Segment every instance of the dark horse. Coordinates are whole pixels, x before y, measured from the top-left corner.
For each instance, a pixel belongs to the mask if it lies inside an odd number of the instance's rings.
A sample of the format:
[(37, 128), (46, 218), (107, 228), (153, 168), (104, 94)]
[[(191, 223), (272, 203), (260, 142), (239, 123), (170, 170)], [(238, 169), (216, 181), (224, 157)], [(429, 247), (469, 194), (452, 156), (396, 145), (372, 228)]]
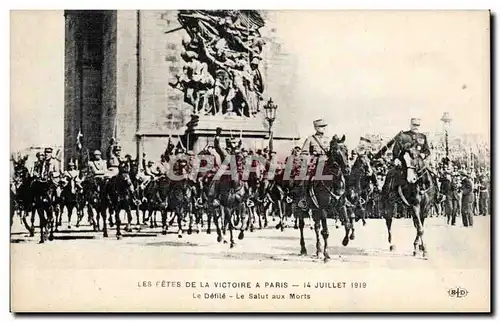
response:
[(110, 178), (106, 186), (106, 192), (108, 205), (110, 212), (110, 217), (113, 212), (115, 216), (116, 234), (117, 239), (121, 239), (122, 236), (121, 231), (121, 223), (120, 216), (121, 210), (126, 211), (128, 222), (125, 227), (125, 231), (131, 231), (130, 225), (132, 220), (132, 215), (131, 211), (135, 203), (135, 191), (132, 184), (130, 176), (130, 170), (131, 164), (127, 161), (120, 161), (118, 168), (118, 174)]
[(55, 208), (57, 207), (56, 200), (58, 196), (56, 191), (60, 183), (60, 176), (55, 176), (55, 172), (52, 178), (45, 179), (43, 178), (34, 178), (32, 186), (34, 199), (34, 206), (39, 216), (40, 234), (40, 243), (44, 243), (47, 230), (49, 234), (48, 238), (50, 241), (54, 239), (54, 229), (56, 225), (54, 215)]
[[(345, 135), (339, 140), (335, 135), (330, 144), (330, 148), (326, 155), (319, 158), (316, 163), (316, 172), (325, 176), (332, 176), (329, 178), (315, 178), (309, 181), (306, 196), (307, 204), (311, 210), (314, 223), (314, 227), (316, 238), (316, 256), (320, 256), (321, 251), (320, 230), (324, 241), (323, 255), (326, 262), (330, 259), (328, 252), (328, 241), (329, 233), (327, 223), (327, 215), (333, 213), (339, 214), (344, 226), (346, 233), (342, 243), (346, 247), (349, 241), (349, 236), (352, 226), (348, 218), (345, 201), (345, 183), (344, 172), (349, 173), (348, 158), (348, 148), (344, 145)], [(299, 219), (301, 255), (307, 255), (303, 233), (305, 212)]]
[[(16, 160), (12, 159), (14, 167), (13, 179), (11, 183), (10, 195), (11, 197), (11, 227), (13, 223), (13, 217), (17, 211), (20, 215), (23, 223), (29, 232), (32, 238), (34, 235), (34, 230), (33, 226), (34, 218), (33, 195), (31, 187), (32, 179), (25, 164), (28, 156)], [(31, 225), (28, 223), (26, 217), (31, 213)]]
[(103, 223), (103, 236), (108, 238), (107, 227), (107, 211), (106, 192), (105, 187), (106, 183), (104, 178), (94, 177), (87, 177), (82, 181), (83, 193), (83, 198), (84, 202), (87, 206), (87, 211), (93, 226), (94, 231), (100, 230), (100, 220), (102, 217)]
[(416, 236), (414, 242), (414, 249), (413, 254), (415, 257), (420, 249), (424, 258), (428, 255), (423, 239), (424, 229), (424, 222), (431, 208), (437, 201), (439, 192), (436, 177), (425, 165), (424, 161), (420, 156), (420, 154), (415, 145), (411, 143), (406, 143), (403, 150), (404, 151), (400, 156), (400, 160), (402, 164), (401, 168), (395, 168), (391, 169), (392, 175), (388, 175), (386, 181), (387, 186), (383, 193), (384, 207), (385, 212), (384, 215), (386, 222), (388, 233), (388, 241), (390, 245), (390, 251), (394, 250), (395, 246), (392, 243), (392, 221), (396, 211), (395, 206), (398, 201), (408, 209), (416, 229)]
[[(350, 174), (346, 179), (347, 193), (347, 199), (349, 203), (348, 210), (350, 214), (350, 218), (355, 217), (357, 221), (361, 219), (364, 226), (366, 223), (366, 207), (377, 184), (375, 176), (371, 166), (371, 162), (368, 156), (365, 154), (363, 155), (358, 155), (351, 169)], [(354, 226), (353, 228), (353, 235), (354, 233)]]

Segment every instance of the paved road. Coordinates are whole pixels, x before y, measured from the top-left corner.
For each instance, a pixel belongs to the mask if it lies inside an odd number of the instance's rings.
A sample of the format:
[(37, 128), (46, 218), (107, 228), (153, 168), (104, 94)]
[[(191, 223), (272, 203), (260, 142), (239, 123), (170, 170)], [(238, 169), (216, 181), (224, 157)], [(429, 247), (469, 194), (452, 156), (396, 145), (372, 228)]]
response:
[(427, 261), (411, 255), (415, 233), (411, 220), (399, 219), (393, 225), (393, 233), (396, 250), (392, 252), (388, 251), (387, 236), (384, 220), (370, 219), (366, 226), (356, 225), (356, 239), (346, 247), (342, 246), (343, 229), (338, 229), (330, 222), (329, 248), (332, 259), (327, 264), (313, 256), (315, 252), (315, 240), (314, 231), (306, 229), (306, 243), (309, 255), (300, 257), (299, 232), (289, 227), (283, 232), (270, 228), (247, 233), (243, 240), (236, 240), (236, 248), (230, 249), (228, 244), (217, 243), (215, 234), (208, 235), (204, 232), (178, 238), (174, 229), (167, 235), (160, 235), (160, 228), (151, 229), (146, 227), (140, 230), (124, 234), (123, 240), (116, 240), (114, 231), (110, 231), (110, 238), (103, 238), (101, 233), (92, 232), (88, 226), (62, 230), (56, 234), (56, 240), (41, 245), (37, 244), (38, 234), (30, 238), (16, 217), (11, 236), (11, 247), (13, 259), (17, 267), (31, 267), (35, 264), (38, 269), (79, 268), (118, 268), (141, 269), (176, 268), (217, 268), (221, 267), (230, 268), (305, 268), (327, 265), (332, 267), (365, 268), (378, 267), (395, 268), (437, 268), (452, 267), (456, 269), (469, 269), (489, 267), (490, 242), (490, 217), (475, 217), (474, 228), (464, 228), (459, 224), (453, 227), (446, 225), (444, 218), (430, 218), (426, 221), (424, 238), (429, 252)]

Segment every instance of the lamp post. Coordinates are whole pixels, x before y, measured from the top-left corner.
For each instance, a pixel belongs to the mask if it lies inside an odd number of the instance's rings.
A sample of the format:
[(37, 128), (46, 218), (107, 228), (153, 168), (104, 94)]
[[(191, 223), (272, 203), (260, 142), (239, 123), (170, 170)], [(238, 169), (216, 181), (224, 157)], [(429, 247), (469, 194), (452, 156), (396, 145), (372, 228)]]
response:
[(274, 122), (276, 118), (276, 111), (278, 107), (278, 105), (273, 102), (272, 98), (271, 97), (264, 107), (265, 113), (265, 118), (269, 125), (269, 151), (270, 155), (272, 154), (273, 150), (272, 141), (273, 143), (273, 136), (272, 127)]
[(440, 120), (443, 122), (443, 126), (445, 133), (445, 144), (446, 158), (449, 158), (449, 132), (450, 124), (452, 120), (448, 112), (444, 112)]

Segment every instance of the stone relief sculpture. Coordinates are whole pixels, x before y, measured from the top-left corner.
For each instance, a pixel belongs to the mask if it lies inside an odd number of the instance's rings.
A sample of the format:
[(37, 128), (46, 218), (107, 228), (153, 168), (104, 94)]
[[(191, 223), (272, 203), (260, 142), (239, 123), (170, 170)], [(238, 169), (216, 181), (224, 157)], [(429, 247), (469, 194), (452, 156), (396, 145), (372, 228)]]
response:
[(192, 106), (194, 114), (209, 115), (234, 115), (248, 117), (253, 117), (259, 113), (264, 87), (259, 66), (262, 59), (261, 54), (265, 42), (258, 30), (264, 26), (264, 21), (258, 12), (254, 10), (181, 10), (178, 14), (178, 20), (188, 35), (182, 42), (183, 50), (181, 54), (184, 64), (182, 71), (176, 76), (177, 82), (168, 84), (184, 93), (184, 101)]

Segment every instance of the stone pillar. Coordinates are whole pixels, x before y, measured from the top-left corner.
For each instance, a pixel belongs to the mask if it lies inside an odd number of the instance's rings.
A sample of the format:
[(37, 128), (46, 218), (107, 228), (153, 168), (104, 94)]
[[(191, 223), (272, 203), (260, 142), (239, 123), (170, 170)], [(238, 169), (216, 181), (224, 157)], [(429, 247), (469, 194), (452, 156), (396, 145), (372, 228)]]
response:
[(116, 136), (122, 147), (122, 154), (131, 154), (133, 158), (138, 154), (136, 134), (139, 115), (138, 114), (138, 99), (137, 94), (141, 91), (138, 88), (138, 63), (137, 59), (138, 41), (137, 33), (138, 29), (138, 18), (137, 11), (131, 10), (120, 10), (116, 12), (116, 115), (113, 126), (116, 127)]
[(110, 138), (116, 136), (115, 121), (117, 109), (117, 99), (116, 95), (117, 89), (117, 39), (116, 35), (117, 31), (117, 26), (116, 22), (117, 18), (117, 11), (106, 11), (103, 17), (102, 31), (103, 37), (103, 45), (102, 82), (102, 97), (101, 101), (102, 105), (101, 112), (101, 149), (103, 153), (108, 147)]
[(75, 146), (76, 138), (76, 134), (75, 130), (80, 123), (80, 115), (79, 111), (80, 101), (80, 89), (79, 91), (80, 78), (79, 69), (77, 69), (78, 51), (78, 16), (75, 12), (69, 11), (65, 11), (65, 68), (64, 115), (64, 154), (65, 158), (63, 164), (66, 164), (67, 157), (72, 156), (76, 151)]

